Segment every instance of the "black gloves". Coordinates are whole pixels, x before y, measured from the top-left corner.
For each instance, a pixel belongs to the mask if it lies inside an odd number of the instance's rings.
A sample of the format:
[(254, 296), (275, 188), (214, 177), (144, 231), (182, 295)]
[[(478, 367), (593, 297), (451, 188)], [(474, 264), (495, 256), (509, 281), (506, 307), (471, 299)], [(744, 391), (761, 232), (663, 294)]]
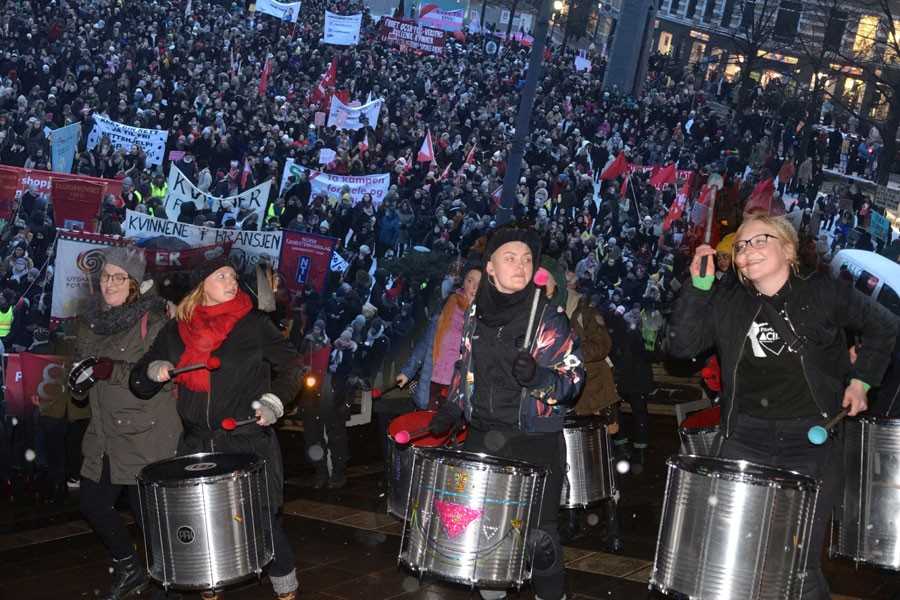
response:
[(440, 436), (448, 432), (454, 425), (460, 417), (455, 410), (456, 406), (445, 404), (432, 418), (428, 426), (429, 433), (434, 436)]
[(520, 385), (524, 387), (533, 387), (537, 382), (540, 368), (535, 359), (527, 352), (523, 351), (519, 351), (513, 363), (513, 376)]
[(95, 377), (100, 380), (108, 380), (112, 374), (114, 363), (112, 359), (108, 357), (101, 356), (97, 358), (97, 363), (91, 368)]

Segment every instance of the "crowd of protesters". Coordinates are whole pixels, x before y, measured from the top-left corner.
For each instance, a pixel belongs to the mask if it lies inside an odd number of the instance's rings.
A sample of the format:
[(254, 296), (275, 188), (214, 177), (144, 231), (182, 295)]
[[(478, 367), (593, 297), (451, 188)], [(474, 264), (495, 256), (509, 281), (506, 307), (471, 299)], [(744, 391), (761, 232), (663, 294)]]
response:
[[(254, 229), (292, 229), (334, 236), (349, 268), (329, 278), (323, 294), (310, 287), (294, 298), (279, 297), (282, 316), (297, 323), (290, 336), (299, 349), (332, 346), (331, 372), (352, 374), (370, 386), (386, 360), (403, 362), (435, 306), (458, 286), (461, 265), (479, 258), (480, 238), (495, 227), (496, 193), (504, 176), (529, 50), (512, 42), (494, 56), (483, 54), (482, 35), (449, 36), (442, 55), (401, 50), (379, 41), (377, 17), (357, 3), (315, 0), (304, 2), (300, 21), (293, 25), (228, 2), (135, 2), (51, 0), (50, 4), (8, 1), (0, 22), (0, 164), (48, 169), (49, 131), (76, 122), (83, 129), (72, 170), (79, 174), (123, 180), (123, 196), (106, 198), (100, 209), (101, 232), (119, 233), (125, 207), (200, 225)], [(849, 235), (875, 209), (858, 186), (825, 187), (825, 167), (872, 171), (841, 133), (859, 128), (860, 124), (829, 109), (827, 127), (805, 138), (804, 129), (820, 122), (802, 113), (802, 102), (763, 89), (745, 109), (711, 102), (715, 89), (693, 75), (651, 74), (641, 95), (631, 96), (602, 86), (605, 59), (594, 57), (591, 71), (574, 71), (575, 50), (551, 45), (544, 60), (545, 82), (538, 89), (523, 170), (516, 188), (514, 218), (532, 221), (543, 235), (545, 253), (574, 273), (575, 285), (604, 316), (617, 353), (628, 352), (628, 364), (648, 363), (658, 356), (671, 303), (696, 242), (689, 212), (663, 228), (679, 186), (654, 187), (643, 173), (597, 182), (597, 175), (622, 152), (632, 165), (675, 165), (685, 171), (730, 173), (717, 213), (720, 237), (736, 228), (744, 205), (758, 182), (778, 177), (774, 204), (803, 212), (804, 241), (819, 260), (848, 245), (877, 249), (868, 234)], [(0, 337), (6, 352), (66, 352), (64, 335), (49, 334), (55, 229), (48, 197), (31, 188), (24, 192), (4, 232), (0, 270)], [(219, 211), (187, 203), (178, 215), (165, 215), (166, 174), (173, 163), (202, 190), (227, 198), (270, 178), (274, 183), (265, 222), (259, 223), (224, 203)], [(351, 99), (384, 98), (380, 119), (354, 132), (315, 123), (328, 97), (312, 93), (333, 60), (337, 63), (336, 90), (347, 90)], [(315, 195), (307, 175), (292, 178), (280, 189), (285, 161), (338, 174), (391, 173), (391, 186), (385, 198)], [(154, 167), (138, 145), (116, 150), (107, 138), (90, 150), (86, 142), (97, 114), (131, 126), (169, 131), (165, 157), (177, 151), (178, 160)], [(417, 274), (373, 268), (374, 262), (400, 258), (416, 246), (457, 258), (444, 283), (423, 288)], [(325, 9), (342, 14), (364, 13), (359, 44), (345, 47), (322, 42)], [(34, 461), (24, 459), (23, 443), (8, 457), (9, 440), (0, 440), (0, 474), (12, 495), (11, 467), (31, 475)], [(427, 130), (434, 140), (434, 164), (416, 159)], [(629, 380), (645, 378), (642, 370), (619, 385), (645, 397)], [(267, 60), (273, 65), (263, 92), (259, 83)], [(331, 161), (319, 163), (324, 148), (337, 152)]]

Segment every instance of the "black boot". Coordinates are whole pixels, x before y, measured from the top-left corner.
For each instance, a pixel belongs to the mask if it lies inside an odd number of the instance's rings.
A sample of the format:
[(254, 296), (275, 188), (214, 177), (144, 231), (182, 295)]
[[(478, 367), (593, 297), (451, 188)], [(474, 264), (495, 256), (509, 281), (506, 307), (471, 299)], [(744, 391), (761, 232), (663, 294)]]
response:
[(602, 548), (605, 552), (617, 554), (622, 552), (625, 548), (624, 544), (619, 535), (619, 524), (617, 506), (617, 501), (613, 498), (608, 498), (603, 501), (603, 507), (605, 522), (605, 528)]
[(328, 486), (329, 489), (341, 489), (345, 487), (347, 482), (346, 477), (342, 468), (335, 467), (332, 473)]
[(103, 600), (122, 600), (136, 596), (150, 587), (149, 580), (146, 572), (135, 555), (114, 562), (114, 568), (115, 580), (109, 594)]
[(315, 471), (314, 480), (312, 487), (317, 490), (322, 489), (328, 484), (328, 473), (326, 464), (322, 461), (314, 464)]
[(566, 544), (575, 540), (583, 536), (583, 529), (581, 519), (582, 509), (576, 508), (565, 508), (561, 510), (565, 518), (565, 525), (558, 530), (560, 543)]

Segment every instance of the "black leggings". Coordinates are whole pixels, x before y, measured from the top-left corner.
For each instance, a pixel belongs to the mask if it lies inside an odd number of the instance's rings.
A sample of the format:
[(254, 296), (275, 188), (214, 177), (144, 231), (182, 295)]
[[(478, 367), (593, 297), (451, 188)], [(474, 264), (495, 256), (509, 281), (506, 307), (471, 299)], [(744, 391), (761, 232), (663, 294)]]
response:
[(139, 528), (143, 529), (137, 485), (111, 484), (109, 458), (104, 456), (102, 473), (99, 483), (83, 476), (80, 491), (80, 510), (86, 520), (110, 552), (114, 560), (122, 560), (135, 555), (134, 545), (129, 532), (128, 527), (120, 513), (115, 509), (115, 505), (123, 490), (127, 489), (132, 512)]

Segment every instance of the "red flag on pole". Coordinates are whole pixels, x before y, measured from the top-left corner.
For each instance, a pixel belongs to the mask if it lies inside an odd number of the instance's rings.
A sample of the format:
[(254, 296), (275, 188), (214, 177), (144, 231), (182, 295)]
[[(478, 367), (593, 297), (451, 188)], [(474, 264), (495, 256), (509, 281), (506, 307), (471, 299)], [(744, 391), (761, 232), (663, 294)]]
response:
[(624, 198), (627, 194), (628, 185), (630, 178), (630, 174), (626, 175), (625, 179), (624, 179), (620, 189), (620, 197)]
[(259, 91), (261, 95), (265, 95), (268, 84), (268, 80), (273, 68), (273, 59), (268, 59), (264, 65), (259, 84)]
[(334, 57), (331, 63), (326, 71), (323, 75), (319, 83), (310, 96), (310, 101), (313, 103), (318, 103), (324, 99), (326, 92), (329, 88), (333, 88), (336, 84), (337, 64), (337, 57)]
[(684, 211), (685, 206), (691, 191), (691, 181), (686, 181), (676, 197), (673, 201), (668, 213), (663, 223), (663, 230), (665, 231), (669, 230), (673, 222), (680, 218)]
[(473, 144), (473, 145), (466, 157), (465, 163), (467, 166), (471, 166), (473, 164), (474, 156), (476, 145)]
[(658, 189), (667, 184), (676, 182), (676, 167), (675, 162), (663, 168), (649, 180), (651, 184)]
[(251, 169), (247, 158), (245, 158), (241, 178), (241, 188), (245, 188), (248, 178), (251, 173)]
[(599, 176), (600, 179), (613, 179), (622, 174), (628, 172), (628, 163), (623, 150), (619, 154), (616, 158)]
[(750, 196), (744, 208), (744, 212), (748, 213), (755, 209), (774, 214), (784, 214), (783, 204), (779, 213), (778, 206), (773, 206), (774, 184), (774, 178), (767, 178), (756, 186)]
[(428, 162), (433, 163), (435, 162), (433, 145), (430, 130), (427, 129), (425, 138), (417, 156), (417, 162)]

